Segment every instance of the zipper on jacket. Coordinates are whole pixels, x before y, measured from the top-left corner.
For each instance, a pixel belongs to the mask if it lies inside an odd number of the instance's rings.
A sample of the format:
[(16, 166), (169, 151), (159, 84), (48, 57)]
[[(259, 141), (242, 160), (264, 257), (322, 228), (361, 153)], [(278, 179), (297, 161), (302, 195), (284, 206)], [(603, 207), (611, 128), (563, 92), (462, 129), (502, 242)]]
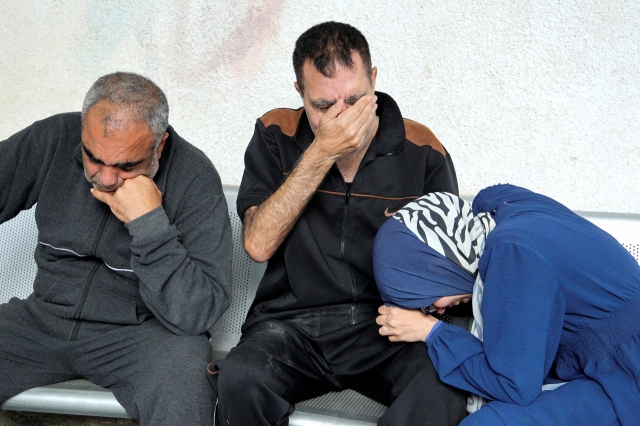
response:
[[(349, 272), (352, 289), (352, 300), (355, 302), (357, 299), (357, 293), (356, 289), (355, 280), (353, 273), (346, 258), (345, 248), (346, 230), (348, 212), (349, 202), (351, 194), (351, 190), (353, 182), (349, 183), (345, 182), (345, 201), (344, 210), (342, 231), (341, 240), (341, 255), (342, 259), (346, 266)], [(355, 307), (352, 303), (351, 312), (351, 318), (350, 322), (353, 326), (356, 322)]]
[[(345, 247), (346, 229), (348, 209), (352, 186), (359, 171), (366, 165), (374, 161), (375, 159), (375, 155), (367, 160), (365, 153), (365, 158), (363, 158), (357, 169), (351, 182), (347, 183), (344, 179), (344, 177), (341, 172), (339, 172), (345, 185), (345, 201), (343, 222), (341, 240), (341, 257), (349, 272), (352, 289), (352, 298), (353, 302), (357, 302), (357, 289), (353, 272), (346, 259)], [(351, 325), (355, 325), (357, 321), (357, 315), (355, 303), (351, 303), (350, 321)]]
[[(96, 264), (91, 271), (86, 282), (77, 307), (73, 317), (74, 319), (74, 326), (70, 340), (76, 340), (81, 323), (80, 317), (82, 313), (92, 285), (93, 278), (101, 262), (98, 260)], [(90, 256), (94, 256), (107, 220), (109, 215), (109, 211), (106, 211), (99, 226), (96, 238), (90, 252)]]

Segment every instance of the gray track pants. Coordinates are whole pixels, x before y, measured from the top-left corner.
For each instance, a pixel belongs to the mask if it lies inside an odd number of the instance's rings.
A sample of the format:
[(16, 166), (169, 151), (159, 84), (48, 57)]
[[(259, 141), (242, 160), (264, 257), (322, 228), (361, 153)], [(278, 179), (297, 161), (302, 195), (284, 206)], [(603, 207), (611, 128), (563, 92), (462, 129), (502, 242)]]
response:
[(212, 425), (214, 397), (206, 375), (206, 367), (211, 358), (211, 349), (206, 336), (178, 336), (169, 331), (155, 317), (138, 325), (123, 325), (83, 322), (76, 340), (69, 340), (75, 321), (58, 318), (36, 308), (32, 302), (14, 299), (0, 306), (0, 402), (30, 388), (82, 377), (111, 390), (130, 416), (140, 421), (142, 425)]

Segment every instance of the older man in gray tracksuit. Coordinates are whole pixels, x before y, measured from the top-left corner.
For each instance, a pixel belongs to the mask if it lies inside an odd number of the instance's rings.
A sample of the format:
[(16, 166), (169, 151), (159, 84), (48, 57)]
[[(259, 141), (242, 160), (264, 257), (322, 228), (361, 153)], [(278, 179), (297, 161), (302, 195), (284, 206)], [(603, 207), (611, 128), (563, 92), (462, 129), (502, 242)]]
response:
[[(0, 402), (29, 388), (81, 377), (110, 389), (131, 416), (145, 425), (210, 424), (213, 416), (213, 396), (204, 371), (212, 355), (205, 333), (228, 307), (231, 293), (231, 231), (220, 179), (212, 163), (203, 153), (180, 137), (168, 123), (168, 105), (165, 95), (153, 82), (137, 74), (115, 73), (101, 77), (88, 92), (81, 113), (60, 114), (37, 122), (0, 143), (0, 224), (36, 204), (36, 218), (39, 234), (35, 257), (38, 267), (33, 293), (25, 301), (15, 298), (0, 306)], [(0, 276), (0, 284), (9, 278)]]

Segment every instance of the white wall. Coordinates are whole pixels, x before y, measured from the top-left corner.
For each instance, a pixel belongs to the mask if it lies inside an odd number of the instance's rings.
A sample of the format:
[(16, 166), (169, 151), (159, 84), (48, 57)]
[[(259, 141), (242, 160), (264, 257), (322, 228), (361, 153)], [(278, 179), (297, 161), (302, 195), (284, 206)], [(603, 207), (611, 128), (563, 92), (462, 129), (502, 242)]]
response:
[(379, 74), (377, 89), (394, 95), (405, 116), (422, 122), (433, 130), (453, 156), (462, 194), (473, 194), (488, 184), (510, 182), (550, 195), (575, 210), (640, 212), (640, 1), (516, 0), (475, 1), (249, 0), (223, 1), (185, 0), (0, 0), (0, 141), (40, 118), (60, 112), (80, 109), (84, 93), (98, 76), (117, 70), (135, 71), (150, 77), (165, 90), (171, 105), (170, 121), (181, 135), (205, 151), (213, 160), (225, 183), (239, 184), (243, 168), (242, 155), (252, 133), (255, 119), (274, 107), (297, 107), (302, 104), (293, 87), (294, 75), (290, 62), (295, 39), (311, 25), (330, 19), (352, 23), (367, 36)]

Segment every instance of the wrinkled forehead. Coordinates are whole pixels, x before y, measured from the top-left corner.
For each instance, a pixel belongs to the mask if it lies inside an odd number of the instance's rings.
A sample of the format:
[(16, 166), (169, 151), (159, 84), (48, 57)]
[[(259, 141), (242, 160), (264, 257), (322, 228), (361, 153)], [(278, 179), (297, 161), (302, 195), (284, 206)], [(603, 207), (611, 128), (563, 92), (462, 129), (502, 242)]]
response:
[(319, 71), (311, 61), (306, 61), (303, 67), (304, 88), (305, 96), (310, 100), (317, 100), (334, 101), (341, 98), (346, 99), (366, 93), (371, 90), (371, 83), (369, 78), (362, 68), (354, 65), (352, 68), (342, 64), (336, 64), (335, 72), (329, 78)]
[(152, 134), (147, 124), (139, 122), (130, 111), (110, 105), (103, 105), (97, 104), (88, 111), (84, 120), (82, 132), (82, 141), (86, 152), (96, 159), (105, 164), (125, 163), (145, 159), (153, 154), (154, 144)]
[(131, 108), (125, 105), (119, 105), (111, 102), (101, 101), (96, 104), (89, 109), (84, 119), (83, 125), (92, 126), (92, 127), (99, 126), (105, 131), (114, 130), (123, 130), (134, 124), (143, 124), (138, 118)]

